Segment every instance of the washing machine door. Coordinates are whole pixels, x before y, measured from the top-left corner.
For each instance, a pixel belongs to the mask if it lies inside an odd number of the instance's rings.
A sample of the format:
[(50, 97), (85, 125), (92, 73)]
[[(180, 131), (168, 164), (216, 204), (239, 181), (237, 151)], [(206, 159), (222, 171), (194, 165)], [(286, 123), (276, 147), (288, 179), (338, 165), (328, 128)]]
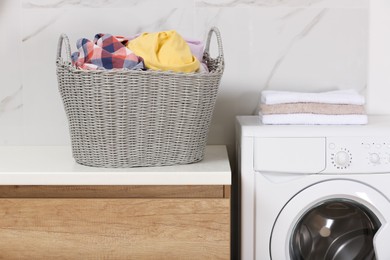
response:
[(315, 260), (319, 259), (328, 260), (337, 260), (360, 259), (369, 260), (373, 259), (386, 260), (390, 259), (390, 230), (389, 225), (390, 219), (390, 203), (384, 195), (370, 186), (351, 180), (329, 180), (312, 185), (297, 194), (285, 205), (274, 224), (270, 241), (270, 255), (272, 260), (284, 260), (288, 259), (295, 260)]

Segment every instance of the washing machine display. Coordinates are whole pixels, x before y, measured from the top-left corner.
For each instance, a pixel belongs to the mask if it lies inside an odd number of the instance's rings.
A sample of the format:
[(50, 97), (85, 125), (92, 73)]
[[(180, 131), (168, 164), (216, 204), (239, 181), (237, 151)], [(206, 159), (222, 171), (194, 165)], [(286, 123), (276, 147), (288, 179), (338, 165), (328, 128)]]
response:
[(388, 136), (372, 137), (363, 136), (361, 137), (327, 137), (326, 140), (327, 166), (322, 173), (349, 174), (353, 173), (357, 174), (360, 173), (367, 174), (367, 172), (385, 172), (389, 170), (390, 160), (390, 139)]
[(238, 156), (240, 195), (241, 230), (240, 255), (241, 260), (367, 260), (390, 260), (390, 252), (390, 116), (370, 116), (368, 126), (346, 126), (262, 125), (257, 116), (243, 116), (237, 118), (237, 139), (239, 149)]
[(293, 230), (290, 245), (290, 255), (293, 260), (307, 260), (330, 259), (334, 260), (357, 259), (371, 260), (375, 259), (375, 254), (373, 241), (375, 233), (377, 232), (381, 224), (374, 214), (369, 210), (363, 206), (349, 200), (329, 200), (316, 205), (307, 212), (305, 212)]

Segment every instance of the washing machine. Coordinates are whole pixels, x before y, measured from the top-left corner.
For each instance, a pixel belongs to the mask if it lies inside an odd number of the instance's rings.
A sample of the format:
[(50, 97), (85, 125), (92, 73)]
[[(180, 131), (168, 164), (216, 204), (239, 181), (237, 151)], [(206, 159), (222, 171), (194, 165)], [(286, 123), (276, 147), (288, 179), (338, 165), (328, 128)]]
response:
[(299, 259), (310, 260), (369, 260), (373, 259), (390, 260), (390, 116), (370, 116), (368, 125), (262, 125), (258, 116), (238, 116), (236, 122), (238, 167), (239, 177), (241, 222), (240, 253), (242, 260), (295, 260)]

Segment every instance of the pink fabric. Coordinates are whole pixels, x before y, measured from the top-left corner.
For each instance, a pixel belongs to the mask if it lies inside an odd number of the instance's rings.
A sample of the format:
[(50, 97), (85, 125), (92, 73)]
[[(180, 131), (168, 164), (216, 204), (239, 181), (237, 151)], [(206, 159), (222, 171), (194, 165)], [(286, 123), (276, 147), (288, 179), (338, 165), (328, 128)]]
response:
[(109, 34), (97, 34), (95, 37), (93, 42), (84, 38), (79, 39), (76, 44), (79, 51), (72, 54), (72, 62), (76, 67), (87, 70), (110, 69), (144, 69), (144, 66), (142, 58), (138, 57), (122, 44), (121, 40)]

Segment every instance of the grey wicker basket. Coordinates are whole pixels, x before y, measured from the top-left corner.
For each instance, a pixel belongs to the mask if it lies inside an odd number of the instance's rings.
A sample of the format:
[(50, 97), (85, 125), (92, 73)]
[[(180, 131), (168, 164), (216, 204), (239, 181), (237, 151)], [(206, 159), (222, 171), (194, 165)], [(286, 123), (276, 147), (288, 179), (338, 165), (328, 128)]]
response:
[[(214, 27), (209, 31), (205, 49), (204, 60), (209, 69), (210, 73), (182, 73), (158, 71), (122, 70), (106, 70), (92, 71), (77, 69), (70, 62), (71, 51), (68, 37), (63, 33), (59, 39), (56, 64), (59, 90), (61, 95), (68, 120), (71, 138), (73, 156), (77, 163), (90, 166), (101, 167), (120, 167), (157, 166), (192, 163), (203, 159), (209, 127), (221, 78), (224, 70), (224, 60), (221, 36), (219, 30)], [(216, 37), (219, 51), (218, 57), (212, 59), (209, 54), (210, 40), (214, 32)], [(61, 57), (64, 44), (67, 60)]]

